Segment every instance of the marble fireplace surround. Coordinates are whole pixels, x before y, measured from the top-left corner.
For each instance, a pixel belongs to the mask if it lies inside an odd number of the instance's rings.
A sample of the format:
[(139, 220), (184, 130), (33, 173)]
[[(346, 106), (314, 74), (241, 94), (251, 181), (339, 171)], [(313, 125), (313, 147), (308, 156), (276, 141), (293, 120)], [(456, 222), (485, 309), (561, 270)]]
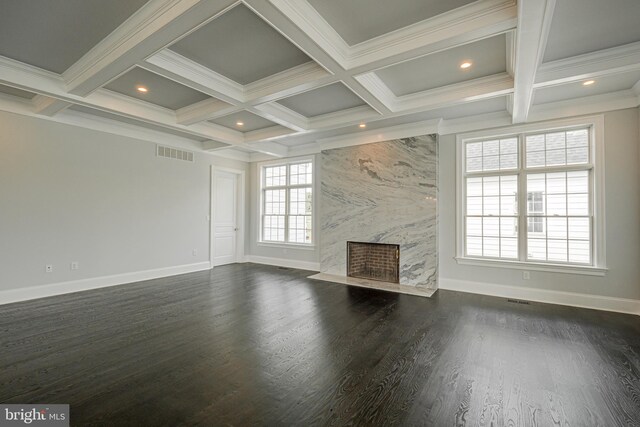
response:
[[(321, 177), (320, 242), (321, 254), (320, 273), (310, 277), (334, 282), (430, 297), (437, 289), (437, 138), (434, 134), (321, 151), (320, 159)], [(400, 284), (348, 277), (346, 271), (347, 257), (346, 250), (348, 241), (395, 244), (400, 246)]]

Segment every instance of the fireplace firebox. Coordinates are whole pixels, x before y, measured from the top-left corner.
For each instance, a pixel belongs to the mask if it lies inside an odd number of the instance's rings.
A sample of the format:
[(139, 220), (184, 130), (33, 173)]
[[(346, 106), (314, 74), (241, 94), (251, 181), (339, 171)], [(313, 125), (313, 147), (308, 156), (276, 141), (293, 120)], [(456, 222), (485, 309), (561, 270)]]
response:
[(399, 283), (399, 257), (400, 245), (349, 241), (347, 244), (347, 276), (352, 277), (361, 278), (394, 283)]

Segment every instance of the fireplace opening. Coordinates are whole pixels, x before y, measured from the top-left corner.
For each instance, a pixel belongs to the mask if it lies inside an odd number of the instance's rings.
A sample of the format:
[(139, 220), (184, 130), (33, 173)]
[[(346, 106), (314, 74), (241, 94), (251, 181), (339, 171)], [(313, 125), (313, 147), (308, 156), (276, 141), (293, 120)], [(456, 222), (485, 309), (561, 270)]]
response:
[(399, 245), (361, 242), (347, 242), (347, 275), (350, 277), (362, 278), (395, 283), (399, 283)]

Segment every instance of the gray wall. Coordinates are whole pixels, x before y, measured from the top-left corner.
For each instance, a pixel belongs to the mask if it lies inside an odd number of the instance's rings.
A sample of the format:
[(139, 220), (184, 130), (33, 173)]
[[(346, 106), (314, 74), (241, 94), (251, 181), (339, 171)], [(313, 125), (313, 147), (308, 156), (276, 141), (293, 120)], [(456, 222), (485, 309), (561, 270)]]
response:
[[(196, 152), (194, 164), (156, 157), (154, 143), (8, 113), (0, 112), (0, 291), (39, 285), (204, 262), (209, 261), (209, 225), (207, 219), (210, 207), (210, 164), (248, 170), (248, 164)], [(80, 269), (72, 272), (69, 265), (73, 261), (80, 262)], [(45, 264), (54, 264), (53, 273), (45, 273)], [(197, 256), (192, 255), (192, 249), (197, 249)]]
[(521, 270), (459, 265), (455, 262), (456, 175), (455, 135), (440, 136), (439, 154), (440, 158), (439, 178), (440, 186), (439, 274), (441, 278), (507, 285), (635, 299), (640, 298), (640, 192), (638, 188), (640, 164), (639, 114), (637, 108), (605, 113), (605, 162), (606, 250), (608, 271), (605, 277), (597, 277), (581, 275), (531, 271), (531, 280), (523, 280)]

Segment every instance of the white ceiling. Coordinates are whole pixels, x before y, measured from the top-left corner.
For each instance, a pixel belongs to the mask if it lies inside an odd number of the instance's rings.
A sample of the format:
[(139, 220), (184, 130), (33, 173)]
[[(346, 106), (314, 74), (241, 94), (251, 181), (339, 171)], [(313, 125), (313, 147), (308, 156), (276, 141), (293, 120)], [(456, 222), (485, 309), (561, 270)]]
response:
[[(587, 114), (613, 108), (638, 107), (640, 98), (640, 0), (434, 0), (171, 0), (135, 0), (111, 2), (100, 0), (48, 0), (44, 2), (4, 0), (0, 15), (0, 109), (34, 115), (84, 126), (91, 117), (117, 134), (118, 123), (164, 133), (198, 149), (232, 153), (246, 160), (286, 156), (323, 147), (319, 141), (348, 134), (385, 135), (385, 128), (429, 121), (428, 131), (450, 131), (533, 121), (555, 114)], [(464, 71), (458, 65), (466, 59), (474, 64)], [(139, 84), (150, 89), (145, 95), (135, 91)], [(593, 86), (582, 86), (583, 80), (596, 80)]]

